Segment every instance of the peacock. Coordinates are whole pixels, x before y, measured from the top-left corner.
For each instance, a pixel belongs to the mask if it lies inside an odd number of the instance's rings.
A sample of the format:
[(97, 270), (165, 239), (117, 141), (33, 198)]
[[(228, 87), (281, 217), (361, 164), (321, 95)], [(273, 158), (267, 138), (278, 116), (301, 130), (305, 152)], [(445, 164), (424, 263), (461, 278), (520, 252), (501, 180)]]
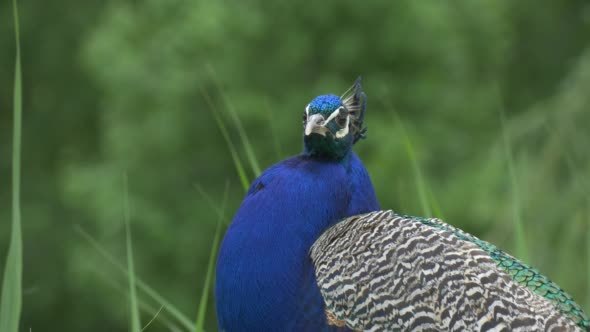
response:
[(269, 167), (253, 182), (226, 233), (221, 245), (216, 268), (215, 298), (219, 327), (222, 331), (481, 331), (590, 331), (590, 320), (568, 294), (542, 274), (496, 247), (438, 219), (408, 216), (381, 209), (368, 173), (351, 147), (367, 134), (363, 125), (367, 99), (359, 79), (341, 96), (331, 94), (315, 97), (305, 108), (303, 115), (303, 153)]

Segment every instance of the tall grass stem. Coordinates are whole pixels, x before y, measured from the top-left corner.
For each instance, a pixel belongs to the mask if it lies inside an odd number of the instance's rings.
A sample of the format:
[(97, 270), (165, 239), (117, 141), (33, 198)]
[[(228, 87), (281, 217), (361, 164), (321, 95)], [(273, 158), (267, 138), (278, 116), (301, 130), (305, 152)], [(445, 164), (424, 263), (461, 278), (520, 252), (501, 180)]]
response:
[(204, 328), (208, 298), (215, 268), (215, 260), (221, 237), (223, 222), (225, 209), (227, 202), (229, 190), (229, 183), (226, 183), (224, 195), (221, 207), (220, 209), (221, 213), (219, 216), (209, 258), (205, 280), (202, 290), (195, 327), (195, 332), (204, 332)]
[(246, 155), (253, 173), (257, 178), (261, 173), (261, 171), (256, 157), (254, 151), (252, 144), (251, 144), (241, 121), (237, 114), (237, 113), (233, 104), (227, 95), (223, 90), (221, 84), (218, 79), (215, 71), (212, 65), (209, 63), (207, 67), (213, 80), (217, 87), (220, 93), (225, 104), (227, 110), (237, 130), (246, 153)]
[(128, 177), (126, 173), (124, 176), (124, 219), (126, 239), (127, 263), (127, 273), (129, 290), (130, 308), (130, 330), (133, 332), (141, 332), (141, 325), (136, 289), (135, 273), (132, 247), (132, 240), (130, 222), (129, 192)]
[(430, 201), (428, 195), (429, 191), (424, 180), (423, 175), (418, 162), (414, 147), (410, 138), (406, 130), (403, 122), (400, 116), (396, 112), (395, 114), (396, 118), (401, 132), (405, 148), (413, 170), (415, 180), (423, 215), (428, 217), (432, 217), (432, 210)]
[(507, 127), (505, 115), (502, 107), (499, 107), (504, 151), (510, 178), (512, 205), (513, 224), (516, 244), (516, 251), (518, 258), (526, 262), (529, 262), (526, 241), (524, 234), (524, 227), (521, 212), (521, 199), (514, 162), (510, 136)]
[[(139, 278), (135, 278), (137, 287), (154, 301), (160, 305), (163, 305), (165, 310), (181, 325), (188, 331), (192, 331), (194, 329), (194, 325), (190, 319), (161, 295), (146, 283)], [(127, 268), (116, 259), (95, 239), (78, 225), (74, 226), (75, 231), (79, 233), (104, 259), (115, 267), (121, 273), (125, 276), (127, 276), (128, 272)]]
[(222, 119), (209, 94), (202, 88), (202, 94), (206, 101), (209, 107), (219, 129), (225, 141), (228, 148), (241, 183), (244, 191), (248, 190), (250, 182), (247, 176), (242, 162), (235, 147), (223, 120)]
[(7, 254), (2, 285), (2, 291), (0, 301), (0, 331), (5, 332), (17, 332), (18, 330), (22, 306), (22, 281), (23, 257), (21, 219), (20, 185), (21, 175), (21, 138), (22, 116), (22, 82), (21, 65), (19, 21), (17, 1), (13, 0), (13, 11), (16, 47), (13, 104), (13, 139), (12, 162), (12, 220), (10, 242)]

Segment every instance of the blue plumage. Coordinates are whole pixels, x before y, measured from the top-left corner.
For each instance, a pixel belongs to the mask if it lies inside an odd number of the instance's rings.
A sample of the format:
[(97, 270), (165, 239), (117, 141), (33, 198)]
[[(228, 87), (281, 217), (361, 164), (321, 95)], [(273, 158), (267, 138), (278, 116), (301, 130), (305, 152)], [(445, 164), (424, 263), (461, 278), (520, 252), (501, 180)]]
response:
[(222, 331), (327, 331), (337, 329), (327, 325), (323, 300), (317, 285), (309, 252), (312, 245), (326, 229), (345, 217), (380, 209), (368, 174), (360, 160), (351, 150), (352, 146), (362, 133), (362, 121), (365, 99), (358, 80), (348, 96), (339, 97), (332, 95), (319, 96), (306, 107), (304, 117), (304, 153), (281, 162), (271, 167), (255, 180), (236, 214), (223, 240), (217, 264), (216, 296), (218, 320)]
[(323, 115), (326, 117), (330, 115), (334, 110), (343, 105), (342, 99), (338, 95), (329, 94), (327, 95), (321, 95), (313, 99), (309, 104), (309, 108), (310, 112), (314, 113), (318, 113)]

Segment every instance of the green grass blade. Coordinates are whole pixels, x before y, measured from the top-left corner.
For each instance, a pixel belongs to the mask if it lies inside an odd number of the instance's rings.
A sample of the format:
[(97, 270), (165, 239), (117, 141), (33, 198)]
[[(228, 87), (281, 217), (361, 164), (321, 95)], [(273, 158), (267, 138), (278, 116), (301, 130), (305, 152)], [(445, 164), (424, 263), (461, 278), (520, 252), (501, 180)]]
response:
[(516, 244), (516, 253), (519, 258), (525, 262), (529, 262), (525, 236), (520, 204), (521, 200), (517, 178), (514, 164), (513, 155), (511, 147), (510, 136), (507, 129), (505, 116), (502, 108), (500, 106), (500, 116), (501, 122), (503, 143), (505, 156), (507, 163), (510, 178), (511, 188), (513, 222)]
[(214, 237), (207, 268), (206, 276), (198, 309), (198, 312), (195, 327), (195, 332), (204, 332), (204, 326), (209, 292), (215, 266), (215, 260), (221, 236), (225, 208), (227, 201), (229, 189), (229, 185), (226, 184), (223, 201), (220, 209), (221, 213), (219, 216)]
[(13, 0), (13, 11), (15, 27), (16, 54), (14, 84), (13, 109), (14, 117), (12, 163), (12, 221), (10, 241), (6, 261), (2, 286), (2, 292), (0, 302), (0, 331), (7, 332), (17, 332), (19, 324), (22, 305), (22, 242), (20, 193), (21, 149), (22, 96), (22, 86), (20, 54), (19, 25), (17, 1)]
[(428, 187), (428, 194), (430, 204), (435, 217), (441, 219), (445, 219), (440, 206), (436, 197), (433, 192), (431, 187)]
[(164, 307), (162, 304), (159, 309), (153, 315), (153, 316), (148, 322), (141, 330), (141, 332), (145, 331), (158, 317)]
[(587, 262), (587, 274), (586, 278), (587, 292), (587, 305), (586, 307), (587, 313), (590, 309), (590, 197), (588, 200), (587, 224), (586, 229), (587, 230), (586, 237), (587, 253), (586, 251), (587, 258), (586, 256)]
[(133, 332), (140, 332), (141, 325), (136, 291), (136, 287), (134, 265), (132, 247), (132, 243), (130, 223), (129, 195), (128, 182), (128, 178), (125, 173), (124, 180), (124, 219), (126, 238), (127, 264), (127, 274), (129, 286), (130, 312), (130, 330)]
[(428, 195), (429, 190), (426, 185), (420, 168), (417, 159), (413, 145), (410, 138), (400, 117), (395, 113), (396, 117), (402, 136), (405, 148), (412, 166), (421, 206), (423, 215), (429, 217), (433, 216), (431, 206)]
[(249, 162), (251, 168), (256, 177), (260, 176), (261, 171), (256, 157), (252, 146), (249, 140), (241, 121), (236, 112), (232, 102), (231, 101), (224, 92), (219, 81), (217, 80), (217, 76), (213, 67), (210, 64), (207, 66), (213, 80), (221, 94), (224, 102), (232, 120), (237, 130), (245, 150), (247, 158)]
[(267, 122), (269, 126), (271, 133), (272, 138), (273, 136), (273, 143), (275, 151), (276, 157), (277, 159), (281, 159), (283, 156), (281, 144), (279, 138), (280, 137), (277, 130), (276, 126), (274, 125), (275, 123), (268, 98), (265, 98), (264, 104), (264, 108), (267, 118)]
[(248, 190), (250, 181), (248, 179), (244, 168), (240, 158), (234, 145), (231, 139), (223, 121), (209, 94), (202, 88), (201, 92), (207, 103), (215, 120), (217, 125), (220, 130), (229, 150), (236, 169), (236, 170), (244, 191)]
[(221, 218), (224, 213), (224, 212), (221, 208), (217, 206), (211, 196), (207, 194), (207, 193), (200, 184), (196, 183), (194, 186), (203, 198), (213, 209), (218, 217)]
[[(191, 320), (156, 291), (140, 279), (135, 277), (137, 287), (152, 299), (159, 304), (164, 305), (166, 311), (182, 325), (186, 330), (191, 331), (193, 330), (194, 326)], [(74, 228), (103, 258), (117, 268), (117, 270), (126, 276), (128, 272), (126, 267), (115, 259), (109, 252), (102, 247), (98, 241), (85, 231), (78, 225)]]
[[(142, 331), (146, 330), (153, 322), (157, 319), (159, 323), (165, 326), (169, 330), (173, 332), (178, 332), (187, 331), (180, 328), (165, 315), (160, 315), (159, 313), (164, 310), (165, 312), (165, 307), (162, 303), (158, 310), (153, 306), (144, 301), (140, 297), (138, 299), (139, 308), (147, 314), (153, 316), (152, 320), (142, 328)], [(98, 266), (91, 266), (97, 276), (105, 283), (119, 292), (123, 294), (127, 297), (129, 297), (129, 289), (127, 285), (123, 285), (120, 283), (113, 280), (112, 276), (105, 273), (104, 269), (99, 268)]]
[(228, 97), (224, 95), (223, 98), (225, 100), (226, 106), (237, 129), (241, 140), (245, 150), (247, 158), (249, 162), (251, 168), (256, 178), (261, 174), (261, 170), (256, 157), (254, 153), (254, 150), (243, 127), (242, 123), (236, 112), (234, 107)]

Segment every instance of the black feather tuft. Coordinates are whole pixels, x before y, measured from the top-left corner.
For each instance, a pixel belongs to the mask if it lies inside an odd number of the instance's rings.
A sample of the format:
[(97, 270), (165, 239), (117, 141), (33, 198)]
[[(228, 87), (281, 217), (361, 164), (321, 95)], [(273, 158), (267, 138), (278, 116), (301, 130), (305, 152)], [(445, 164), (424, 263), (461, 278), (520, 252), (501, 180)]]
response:
[(356, 143), (360, 139), (366, 137), (366, 130), (363, 126), (364, 117), (366, 108), (366, 101), (367, 97), (362, 88), (361, 81), (361, 77), (359, 76), (354, 83), (341, 97), (341, 99), (348, 112), (351, 116), (351, 131), (354, 138), (353, 143)]

